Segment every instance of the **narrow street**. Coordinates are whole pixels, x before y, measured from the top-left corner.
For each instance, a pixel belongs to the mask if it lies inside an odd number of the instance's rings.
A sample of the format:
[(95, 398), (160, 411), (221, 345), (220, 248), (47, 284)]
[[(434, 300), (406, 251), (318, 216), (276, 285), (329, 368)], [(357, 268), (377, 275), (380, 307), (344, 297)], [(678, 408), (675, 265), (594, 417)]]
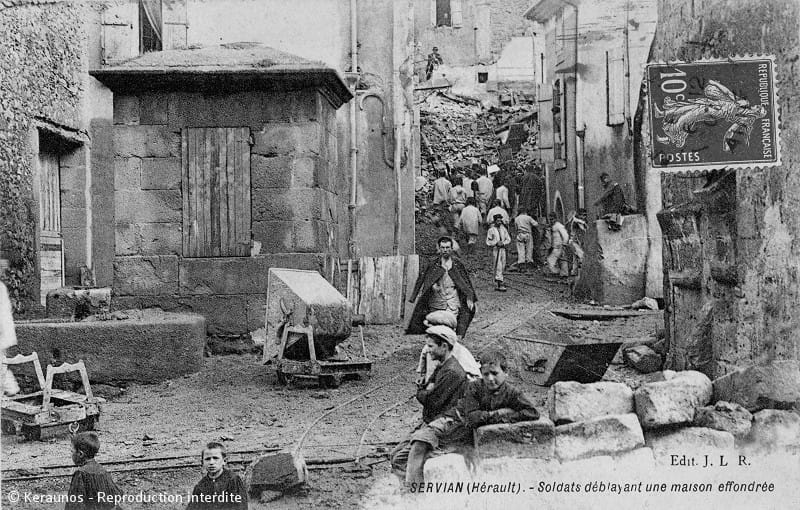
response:
[[(107, 401), (97, 428), (103, 439), (100, 462), (107, 465), (125, 494), (179, 494), (189, 492), (201, 472), (195, 455), (207, 441), (223, 441), (234, 461), (232, 468), (242, 471), (255, 455), (278, 447), (292, 449), (314, 419), (333, 410), (309, 431), (302, 450), (311, 470), (307, 488), (264, 505), (251, 500), (251, 508), (354, 508), (371, 487), (387, 483), (387, 493), (399, 498), (385, 459), (388, 449), (413, 427), (419, 418), (420, 405), (413, 398), (416, 361), (423, 341), (421, 336), (403, 334), (401, 326), (365, 327), (366, 352), (376, 360), (369, 380), (344, 382), (338, 389), (322, 390), (310, 383), (286, 387), (278, 386), (273, 369), (260, 364), (260, 354), (206, 357), (203, 372), (151, 386), (135, 385)], [(634, 339), (653, 335), (661, 320), (659, 315), (603, 322), (573, 321), (552, 315), (548, 310), (570, 302), (568, 285), (545, 281), (539, 274), (508, 274), (508, 293), (495, 292), (486, 265), (476, 262), (470, 273), (479, 297), (479, 310), (464, 342), (477, 357), (504, 334), (526, 323), (570, 333), (574, 337)], [(34, 478), (60, 472), (47, 466), (62, 466), (69, 453), (69, 440), (65, 437), (43, 442), (28, 442), (16, 437), (3, 439), (3, 478), (35, 477), (29, 480), (3, 482), (7, 490), (29, 490), (43, 494), (66, 492), (72, 467), (61, 469), (64, 475), (54, 478)], [(525, 385), (540, 409), (544, 409), (547, 388)], [(625, 378), (629, 371), (618, 364), (605, 378)], [(360, 349), (360, 343), (355, 335), (343, 346), (345, 350)], [(136, 471), (137, 463), (153, 458), (166, 460), (148, 462), (148, 470)], [(361, 468), (352, 463), (357, 451), (362, 459)], [(343, 404), (369, 391), (366, 396), (338, 409)], [(166, 504), (158, 508), (177, 509), (184, 506)], [(45, 508), (34, 504), (18, 508)], [(519, 375), (519, 367), (514, 367), (511, 375)], [(143, 504), (125, 508), (148, 508)]]

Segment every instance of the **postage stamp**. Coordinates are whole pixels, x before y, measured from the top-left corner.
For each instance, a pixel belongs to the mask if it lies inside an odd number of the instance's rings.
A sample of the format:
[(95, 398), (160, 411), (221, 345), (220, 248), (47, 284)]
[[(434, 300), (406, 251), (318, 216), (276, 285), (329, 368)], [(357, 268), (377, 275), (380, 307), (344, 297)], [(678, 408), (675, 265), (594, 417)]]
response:
[(656, 63), (647, 65), (646, 72), (650, 125), (652, 167), (672, 171), (732, 168), (764, 167), (780, 165), (780, 140), (774, 59), (771, 55), (723, 60), (696, 61), (687, 63)]

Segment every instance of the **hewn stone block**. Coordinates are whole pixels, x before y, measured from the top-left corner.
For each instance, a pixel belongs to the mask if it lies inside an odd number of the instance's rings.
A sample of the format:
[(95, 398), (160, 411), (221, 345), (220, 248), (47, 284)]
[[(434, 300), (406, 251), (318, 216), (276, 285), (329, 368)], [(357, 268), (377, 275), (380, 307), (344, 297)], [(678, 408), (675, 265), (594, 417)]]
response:
[(20, 349), (25, 352), (37, 351), (42, 365), (84, 360), (91, 381), (110, 383), (125, 381), (152, 383), (199, 371), (203, 364), (203, 352), (206, 338), (204, 318), (199, 315), (171, 314), (152, 311), (148, 312), (131, 313), (128, 319), (103, 321), (59, 323), (34, 323), (18, 322), (16, 328)]
[[(262, 255), (254, 257), (206, 258), (185, 258), (180, 261), (180, 295), (197, 295), (256, 294), (264, 295), (267, 288), (268, 269), (275, 267), (312, 270), (319, 270), (321, 261), (319, 256), (287, 254), (283, 255)], [(263, 315), (260, 320), (263, 324)]]
[(181, 161), (179, 157), (171, 157), (169, 158), (146, 158), (142, 159), (141, 178), (141, 190), (181, 190)]
[(275, 253), (286, 253), (294, 251), (294, 243), (293, 222), (284, 220), (280, 221), (258, 221), (254, 220), (251, 225), (251, 229), (254, 240), (262, 243), (262, 247), (261, 252), (266, 254)]
[(115, 295), (173, 295), (178, 293), (178, 256), (134, 256), (132, 257), (115, 257), (114, 264), (114, 282), (113, 287)]
[(246, 470), (244, 479), (249, 494), (256, 496), (267, 490), (273, 490), (282, 491), (303, 483), (307, 480), (308, 476), (306, 464), (301, 454), (294, 454), (290, 452), (276, 452), (259, 457), (252, 462)]
[(317, 158), (309, 156), (301, 156), (293, 159), (291, 167), (291, 187), (312, 187), (318, 185), (316, 176)]
[(85, 164), (73, 166), (66, 166), (62, 164), (60, 167), (60, 187), (62, 190), (83, 191), (85, 188), (85, 177), (86, 169)]
[(558, 458), (565, 460), (617, 453), (635, 449), (644, 445), (643, 431), (635, 414), (629, 414), (605, 416), (579, 422), (556, 427), (556, 440), (555, 451)]
[(623, 354), (626, 361), (627, 365), (642, 373), (652, 373), (661, 369), (663, 364), (662, 357), (647, 345), (640, 345), (624, 349)]
[(525, 458), (541, 458), (548, 459), (554, 457), (555, 447), (555, 428), (553, 422), (543, 417), (538, 420), (506, 424), (498, 424), (482, 426), (474, 431), (474, 443), (479, 457), (486, 458), (509, 456)]
[(163, 92), (156, 92), (154, 93), (145, 93), (140, 96), (139, 109), (139, 124), (144, 125), (163, 125), (167, 124), (168, 105), (167, 94)]
[(246, 296), (242, 295), (230, 296), (185, 296), (178, 299), (181, 310), (188, 311), (202, 315), (206, 318), (206, 325), (208, 334), (215, 335), (240, 335), (248, 333), (247, 322), (247, 311)]
[(722, 401), (720, 401), (711, 406), (697, 408), (693, 422), (694, 426), (729, 432), (738, 440), (745, 439), (750, 432), (752, 423), (752, 414), (740, 405)]
[(789, 407), (800, 403), (800, 360), (777, 360), (766, 364), (750, 366), (742, 370), (727, 374), (715, 380), (713, 384), (715, 399), (738, 403), (750, 411), (754, 411), (768, 407)]
[(84, 191), (62, 190), (60, 196), (61, 206), (64, 208), (71, 208), (80, 209), (85, 208), (86, 204)]
[(117, 222), (124, 223), (180, 223), (182, 219), (182, 196), (180, 190), (153, 190), (149, 191), (115, 191), (115, 218)]
[(133, 125), (139, 124), (140, 112), (139, 97), (134, 95), (118, 94), (114, 94), (113, 101), (113, 120), (114, 124)]
[(696, 371), (683, 371), (666, 381), (643, 384), (634, 394), (636, 410), (643, 427), (652, 428), (667, 425), (692, 422), (696, 408), (708, 404), (712, 395), (712, 385), (710, 380), (706, 375)]
[(564, 382), (560, 381), (551, 386), (548, 398), (551, 419), (557, 424), (576, 422), (607, 415), (627, 414), (634, 412), (633, 391), (626, 384), (611, 382), (600, 382), (585, 384), (572, 381)]
[[(684, 428), (648, 431), (645, 436), (646, 444), (653, 449), (659, 463), (672, 464), (672, 456), (682, 456), (693, 457), (699, 454), (717, 455), (721, 452), (729, 452), (733, 450), (735, 441), (733, 435), (729, 432), (700, 427), (687, 427)], [(698, 468), (704, 463), (698, 458)]]
[(784, 447), (800, 447), (800, 414), (791, 411), (770, 409), (766, 409), (758, 412), (753, 416), (753, 421), (749, 439), (759, 444), (765, 446), (779, 448)]
[(117, 125), (113, 131), (113, 143), (115, 155), (123, 157), (161, 157), (180, 156), (181, 145), (179, 132), (171, 131), (167, 126), (139, 126)]
[(138, 226), (138, 237), (139, 241), (138, 252), (143, 255), (182, 255), (182, 225), (179, 223), (143, 223)]
[(115, 225), (115, 255), (139, 255), (139, 242), (137, 225), (126, 223), (119, 223)]
[(323, 191), (317, 188), (294, 188), (289, 190), (273, 189), (262, 190), (253, 194), (251, 198), (253, 221), (310, 220), (322, 218), (322, 207), (324, 202)]
[(323, 252), (328, 251), (327, 242), (328, 238), (326, 224), (327, 223), (313, 220), (307, 221), (295, 221), (293, 226), (294, 242), (294, 250), (298, 252)]
[(304, 123), (269, 124), (262, 130), (253, 133), (255, 143), (251, 149), (252, 153), (268, 156), (273, 156), (293, 154), (319, 154), (321, 143), (321, 127), (318, 122), (302, 122)]
[(270, 188), (287, 189), (292, 187), (292, 179), (291, 170), (294, 159), (292, 156), (277, 156), (269, 157), (257, 154), (251, 154), (251, 184), (254, 189), (265, 189)]
[(142, 160), (137, 157), (114, 157), (114, 190), (137, 190), (141, 189), (141, 174)]
[(61, 207), (61, 224), (63, 228), (85, 228), (86, 222), (86, 210), (82, 208), (71, 208)]
[(58, 289), (48, 292), (46, 299), (46, 308), (48, 317), (74, 318), (79, 320), (87, 316), (110, 311), (111, 299), (111, 287), (91, 289), (77, 289), (66, 288)]

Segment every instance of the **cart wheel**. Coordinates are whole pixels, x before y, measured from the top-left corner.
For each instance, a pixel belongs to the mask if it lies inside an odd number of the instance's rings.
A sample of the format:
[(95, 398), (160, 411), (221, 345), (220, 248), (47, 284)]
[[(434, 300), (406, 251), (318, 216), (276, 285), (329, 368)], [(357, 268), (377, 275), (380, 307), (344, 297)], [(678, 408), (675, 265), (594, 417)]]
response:
[(23, 424), (21, 428), (23, 435), (27, 441), (37, 441), (41, 439), (41, 429), (40, 427)]
[(16, 435), (17, 431), (16, 425), (14, 421), (10, 420), (1, 420), (0, 423), (2, 430), (2, 435)]
[(342, 375), (324, 375), (319, 377), (319, 384), (321, 388), (337, 388), (341, 385), (342, 381)]

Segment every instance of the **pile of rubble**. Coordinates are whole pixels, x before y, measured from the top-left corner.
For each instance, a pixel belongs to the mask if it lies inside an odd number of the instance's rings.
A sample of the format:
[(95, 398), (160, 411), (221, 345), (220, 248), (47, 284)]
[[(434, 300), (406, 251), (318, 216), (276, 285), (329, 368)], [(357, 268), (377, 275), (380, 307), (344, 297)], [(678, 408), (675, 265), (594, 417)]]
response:
[(444, 169), (446, 164), (456, 168), (470, 164), (474, 160), (485, 159), (491, 163), (497, 163), (498, 149), (502, 144), (497, 132), (502, 127), (519, 119), (520, 123), (530, 119), (533, 113), (533, 103), (520, 101), (513, 105), (485, 108), (479, 100), (444, 92), (436, 92), (429, 95), (420, 105), (421, 134), (422, 144), (422, 170), (430, 176), (437, 170)]

